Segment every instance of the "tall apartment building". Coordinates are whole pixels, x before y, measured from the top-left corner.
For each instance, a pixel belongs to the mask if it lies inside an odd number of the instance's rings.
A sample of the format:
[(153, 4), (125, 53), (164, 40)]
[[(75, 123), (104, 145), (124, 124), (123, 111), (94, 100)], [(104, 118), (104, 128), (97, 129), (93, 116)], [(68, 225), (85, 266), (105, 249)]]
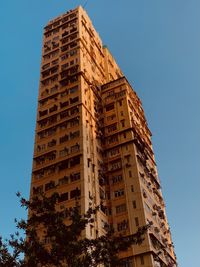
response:
[(56, 191), (60, 194), (60, 206), (71, 207), (78, 204), (83, 214), (89, 207), (102, 206), (97, 214), (93, 225), (88, 226), (84, 234), (90, 238), (94, 238), (105, 233), (104, 227), (108, 223), (113, 224), (117, 234), (127, 235), (135, 233), (138, 227), (152, 221), (153, 225), (146, 236), (145, 241), (139, 246), (133, 246), (125, 253), (121, 253), (120, 257), (124, 259), (124, 267), (163, 267), (176, 266), (176, 262), (164, 205), (151, 142), (151, 133), (148, 127), (140, 100), (124, 76), (107, 48), (103, 44), (83, 7), (77, 7), (49, 22), (44, 29), (44, 34), (36, 129), (31, 188), (31, 196), (42, 191), (50, 194)]

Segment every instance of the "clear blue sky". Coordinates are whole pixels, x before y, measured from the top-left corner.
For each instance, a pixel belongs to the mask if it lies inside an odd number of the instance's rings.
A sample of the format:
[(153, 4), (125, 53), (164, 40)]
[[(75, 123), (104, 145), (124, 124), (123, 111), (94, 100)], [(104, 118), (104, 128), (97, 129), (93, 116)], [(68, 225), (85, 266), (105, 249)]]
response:
[[(86, 8), (96, 28), (103, 40), (113, 54), (124, 73), (142, 100), (150, 128), (153, 134), (153, 141), (154, 149), (166, 204), (168, 219), (171, 227), (175, 249), (180, 267), (199, 267), (200, 244), (200, 174), (199, 170), (200, 164), (200, 19), (200, 0), (89, 0)], [(19, 207), (15, 193), (19, 189), (25, 196), (29, 196), (29, 191), (35, 128), (36, 111), (43, 27), (50, 19), (80, 4), (84, 5), (85, 1), (59, 0), (1, 0), (0, 15), (0, 67), (1, 100), (0, 111), (0, 150), (1, 181), (0, 192), (0, 234), (6, 236), (14, 230), (13, 218), (25, 215)]]

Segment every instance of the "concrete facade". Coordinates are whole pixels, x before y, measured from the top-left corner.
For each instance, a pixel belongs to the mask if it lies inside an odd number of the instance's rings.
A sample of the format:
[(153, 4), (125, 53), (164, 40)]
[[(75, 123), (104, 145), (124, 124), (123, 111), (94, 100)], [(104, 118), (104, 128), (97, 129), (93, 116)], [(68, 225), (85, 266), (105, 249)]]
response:
[(151, 133), (148, 127), (140, 100), (124, 76), (108, 49), (104, 46), (89, 17), (82, 7), (77, 7), (49, 22), (44, 29), (44, 34), (41, 69), (36, 130), (31, 189), (31, 196), (41, 191), (50, 194), (55, 191), (61, 194), (59, 207), (71, 207), (78, 204), (82, 213), (90, 207), (94, 207), (103, 203), (102, 207), (97, 214), (93, 225), (88, 226), (84, 234), (92, 239), (105, 233), (104, 227), (108, 223), (113, 224), (117, 234), (127, 235), (135, 233), (138, 227), (152, 221), (153, 225), (146, 235), (145, 240), (140, 246), (134, 246), (120, 256), (124, 259), (124, 267), (155, 267), (176, 266), (176, 261), (167, 220), (151, 142)]

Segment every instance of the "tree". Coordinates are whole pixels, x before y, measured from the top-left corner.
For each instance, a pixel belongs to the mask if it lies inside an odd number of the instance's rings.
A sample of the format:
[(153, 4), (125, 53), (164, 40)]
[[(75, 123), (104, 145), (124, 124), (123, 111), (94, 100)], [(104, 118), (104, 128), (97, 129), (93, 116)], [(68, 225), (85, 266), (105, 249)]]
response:
[(95, 267), (102, 263), (106, 267), (119, 266), (121, 261), (117, 256), (120, 251), (124, 251), (134, 244), (141, 244), (144, 238), (144, 235), (150, 225), (139, 228), (135, 234), (126, 237), (120, 236), (116, 236), (113, 229), (108, 224), (106, 227), (106, 234), (95, 239), (81, 238), (81, 234), (89, 224), (93, 224), (95, 214), (99, 211), (99, 206), (93, 209), (89, 208), (85, 214), (81, 215), (78, 206), (68, 209), (64, 208), (59, 210), (57, 205), (60, 199), (60, 195), (55, 193), (48, 197), (43, 194), (35, 196), (29, 201), (22, 197), (20, 193), (17, 193), (22, 207), (28, 209), (30, 217), (26, 220), (22, 219), (19, 221), (15, 220), (16, 226), (18, 230), (14, 235), (11, 235), (10, 239), (5, 241), (0, 236), (0, 267), (29, 267), (38, 266), (47, 267), (51, 266), (70, 267)]

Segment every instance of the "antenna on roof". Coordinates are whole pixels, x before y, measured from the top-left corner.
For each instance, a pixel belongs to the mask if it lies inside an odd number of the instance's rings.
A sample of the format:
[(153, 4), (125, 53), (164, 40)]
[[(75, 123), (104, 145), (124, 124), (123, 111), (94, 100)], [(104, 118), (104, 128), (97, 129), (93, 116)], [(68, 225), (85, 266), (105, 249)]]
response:
[(86, 5), (87, 5), (88, 1), (89, 0), (86, 0), (86, 1), (83, 6), (84, 9)]

